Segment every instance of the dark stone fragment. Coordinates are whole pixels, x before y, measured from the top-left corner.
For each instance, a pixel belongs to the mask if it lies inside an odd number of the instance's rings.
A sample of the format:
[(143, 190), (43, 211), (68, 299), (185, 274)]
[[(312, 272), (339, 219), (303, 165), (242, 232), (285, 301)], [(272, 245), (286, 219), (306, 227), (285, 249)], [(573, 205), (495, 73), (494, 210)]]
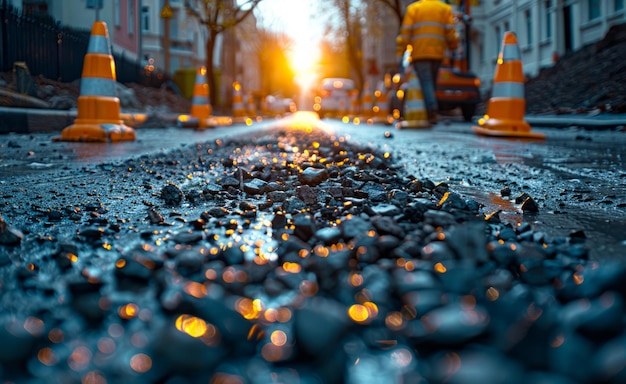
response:
[(179, 187), (173, 184), (168, 184), (162, 188), (160, 195), (161, 199), (163, 199), (166, 205), (173, 206), (179, 205), (183, 199), (183, 193)]
[(101, 239), (103, 236), (105, 231), (101, 228), (88, 227), (79, 230), (79, 236), (80, 236), (84, 238), (88, 241), (95, 241)]
[(63, 217), (63, 213), (60, 211), (56, 210), (52, 210), (48, 212), (47, 213), (48, 220), (52, 221), (53, 222), (57, 222), (61, 221)]
[(223, 190), (227, 190), (230, 188), (239, 188), (240, 184), (240, 182), (238, 179), (231, 176), (227, 176), (220, 180), (219, 179), (219, 184), (222, 188)]
[(189, 191), (186, 194), (186, 199), (193, 204), (195, 204), (202, 201), (204, 197), (202, 192), (198, 190), (194, 189)]
[[(406, 304), (415, 306), (419, 313), (422, 314), (435, 307), (442, 305), (444, 292), (440, 290), (441, 286), (441, 282), (434, 276), (432, 272), (423, 270), (409, 271), (403, 268), (398, 268), (392, 274), (396, 287), (403, 300)], [(423, 301), (436, 302), (436, 304), (431, 306), (430, 303), (427, 307), (422, 307)], [(434, 296), (428, 294), (434, 292)]]
[(515, 202), (516, 204), (520, 204), (524, 202), (524, 201), (531, 196), (524, 192), (515, 198)]
[(146, 289), (151, 279), (152, 279), (153, 271), (144, 264), (129, 258), (120, 258), (116, 264), (117, 266), (114, 273), (117, 279), (117, 288), (121, 290), (136, 291), (140, 291)]
[(222, 259), (225, 261), (226, 265), (236, 265), (243, 264), (244, 260), (244, 254), (242, 250), (238, 247), (227, 247), (221, 254)]
[(487, 329), (490, 319), (486, 310), (482, 307), (477, 305), (472, 308), (466, 306), (459, 302), (455, 302), (442, 307), (433, 309), (420, 318), (426, 333), (417, 340), (440, 346), (448, 346), (463, 345), (483, 334)]
[(384, 204), (377, 204), (372, 206), (371, 208), (372, 212), (376, 215), (387, 216), (394, 216), (398, 215), (402, 213), (401, 209), (395, 205), (391, 204), (386, 204), (382, 203)]
[(248, 182), (244, 183), (244, 190), (247, 194), (254, 195), (261, 194), (265, 193), (265, 187), (267, 186), (267, 182), (263, 180), (256, 178)]
[(444, 261), (443, 264), (447, 270), (443, 273), (437, 273), (436, 276), (441, 281), (447, 292), (457, 293), (461, 295), (468, 294), (479, 288), (480, 280), (479, 270), (474, 267), (473, 263), (465, 261)]
[(248, 211), (255, 210), (257, 209), (255, 205), (247, 201), (241, 201), (239, 204), (239, 208), (244, 211)]
[(5, 245), (18, 245), (22, 240), (23, 236), (22, 232), (13, 227), (9, 226), (0, 215), (0, 244)]
[(462, 363), (455, 365), (450, 359), (450, 355), (442, 352), (437, 354), (435, 358), (431, 359), (430, 365), (433, 369), (428, 372), (427, 377), (431, 383), (493, 383), (520, 384), (531, 383), (528, 381), (524, 381), (523, 376), (525, 372), (524, 366), (501, 353), (496, 348), (474, 348), (470, 347), (462, 350), (459, 354), (454, 356)]
[(319, 229), (315, 232), (315, 237), (327, 245), (331, 245), (337, 243), (341, 237), (342, 233), (340, 229), (336, 227), (327, 227)]
[(230, 213), (231, 212), (227, 209), (223, 207), (213, 207), (208, 210), (207, 213), (210, 217), (220, 218), (224, 217)]
[(375, 243), (375, 245), (379, 251), (380, 254), (386, 257), (391, 257), (393, 250), (397, 248), (401, 243), (398, 237), (390, 235), (384, 235), (379, 237)]
[(434, 227), (447, 227), (455, 223), (456, 219), (454, 215), (448, 212), (442, 211), (431, 210), (427, 210), (424, 214), (424, 222), (433, 226)]
[(203, 233), (195, 231), (183, 231), (175, 234), (170, 238), (174, 243), (179, 244), (193, 244), (198, 242), (203, 239)]
[(316, 168), (310, 167), (303, 170), (298, 176), (301, 183), (307, 185), (311, 186), (315, 186), (326, 180), (329, 176), (326, 168)]
[(507, 197), (511, 196), (512, 191), (511, 190), (509, 187), (510, 186), (504, 186), (500, 191), (501, 196), (503, 197)]
[(624, 299), (614, 292), (608, 292), (604, 293), (597, 298), (590, 301), (587, 299), (580, 299), (569, 303), (563, 307), (562, 312), (563, 325), (568, 329), (573, 329), (593, 340), (608, 339), (617, 336), (623, 331), (624, 327), (622, 319), (624, 311)]
[(307, 241), (312, 237), (316, 230), (316, 226), (313, 217), (307, 214), (299, 214), (293, 218), (293, 223), (294, 227), (293, 234), (302, 240)]
[(534, 213), (539, 212), (539, 208), (536, 202), (529, 195), (523, 202), (521, 206), (522, 211), (527, 212)]
[(486, 228), (484, 222), (474, 222), (454, 227), (450, 230), (445, 239), (449, 246), (455, 253), (459, 259), (467, 260), (468, 259), (473, 260), (480, 263), (484, 263), (488, 261), (485, 233)]
[(342, 221), (340, 227), (346, 240), (349, 240), (360, 235), (366, 235), (369, 231), (375, 229), (371, 222), (365, 220), (359, 217), (352, 217), (351, 219)]
[(403, 207), (407, 205), (409, 198), (409, 194), (405, 191), (397, 189), (393, 189), (389, 194), (389, 202), (399, 207)]
[(148, 214), (148, 219), (151, 224), (163, 224), (165, 223), (165, 219), (154, 207), (150, 207), (147, 212)]
[(583, 230), (576, 230), (571, 232), (570, 232), (569, 236), (571, 244), (572, 243), (584, 243), (587, 237), (586, 236)]
[(422, 247), (417, 241), (413, 240), (405, 240), (394, 250), (394, 255), (399, 258), (411, 259), (412, 258), (421, 258), (421, 253)]
[(392, 235), (398, 238), (404, 238), (406, 232), (398, 224), (393, 218), (384, 216), (377, 216), (372, 219), (371, 223), (375, 227), (379, 234), (387, 234)]
[(284, 202), (287, 197), (288, 196), (286, 192), (282, 191), (272, 191), (267, 194), (268, 201), (269, 200), (273, 202)]
[(104, 285), (102, 282), (76, 282), (68, 285), (68, 290), (70, 294), (71, 302), (71, 307), (78, 313), (88, 320), (88, 325), (91, 327), (97, 327), (104, 318), (106, 314), (106, 310), (104, 310), (101, 301), (101, 290)]
[(446, 211), (459, 210), (469, 210), (466, 202), (458, 193), (448, 192), (446, 196), (445, 200), (439, 203), (441, 209)]
[(517, 239), (517, 235), (514, 229), (509, 226), (503, 226), (497, 233), (497, 237), (498, 239), (506, 242), (507, 241), (514, 241)]
[(422, 191), (424, 185), (423, 182), (418, 179), (414, 179), (409, 182), (408, 187), (409, 190), (414, 193), (418, 193)]
[(307, 205), (317, 205), (318, 201), (318, 197), (317, 190), (313, 188), (308, 185), (304, 185), (296, 187), (296, 196), (301, 200)]
[[(295, 324), (294, 328), (297, 345), (301, 348), (305, 356), (315, 357), (325, 355), (330, 355), (335, 350), (337, 345), (348, 329), (348, 319), (345, 313), (346, 307), (338, 302), (331, 299), (319, 297), (314, 297), (307, 300), (301, 308), (295, 312)], [(324, 327), (320, 327), (319, 324), (324, 324)]]
[(286, 230), (287, 222), (288, 224), (287, 218), (283, 212), (277, 212), (272, 219), (271, 223), (272, 225), (273, 232), (272, 236), (276, 238), (280, 237), (280, 234)]
[(295, 196), (291, 196), (293, 197), (289, 197), (284, 203), (283, 206), (285, 211), (289, 213), (297, 213), (302, 211), (306, 209), (307, 205), (300, 199)]
[(548, 370), (565, 376), (578, 383), (587, 383), (596, 382), (591, 375), (593, 373), (590, 368), (590, 357), (594, 356), (594, 348), (591, 342), (582, 336), (575, 333), (567, 333), (559, 333), (550, 340), (558, 343), (558, 347), (548, 349)]

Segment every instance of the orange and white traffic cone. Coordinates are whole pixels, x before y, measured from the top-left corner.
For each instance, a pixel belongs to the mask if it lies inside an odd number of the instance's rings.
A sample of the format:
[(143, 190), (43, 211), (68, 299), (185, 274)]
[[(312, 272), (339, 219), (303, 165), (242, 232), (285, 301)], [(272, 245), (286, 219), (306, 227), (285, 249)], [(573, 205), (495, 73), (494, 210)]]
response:
[(247, 96), (247, 112), (249, 117), (256, 120), (259, 117), (257, 113), (256, 102), (253, 94), (249, 93)]
[(209, 99), (209, 88), (206, 77), (206, 67), (202, 66), (197, 71), (193, 92), (192, 99), (191, 111), (190, 115), (180, 115), (177, 120), (179, 127), (186, 127), (203, 129), (216, 126), (211, 118), (212, 108)]
[(370, 122), (373, 116), (373, 102), (372, 93), (368, 83), (366, 82), (364, 85), (362, 97), (362, 112), (363, 120)]
[(428, 119), (419, 78), (413, 69), (411, 65), (408, 65), (405, 73), (408, 81), (404, 96), (404, 118), (396, 128), (429, 128), (431, 125)]
[(233, 82), (233, 104), (232, 108), (233, 120), (236, 123), (247, 123), (249, 119), (246, 112), (244, 105), (241, 86), (240, 82)]
[(375, 115), (373, 121), (380, 124), (389, 124), (389, 110), (388, 101), (387, 97), (388, 93), (386, 89), (384, 89), (375, 91), (376, 103), (374, 109)]
[(97, 20), (92, 27), (88, 48), (84, 61), (77, 108), (77, 117), (72, 125), (67, 127), (61, 132), (61, 136), (53, 139), (55, 141), (106, 142), (129, 141), (135, 140), (135, 131), (123, 123), (120, 112), (120, 101), (117, 96), (115, 64), (110, 49), (108, 32), (106, 23)]
[(507, 31), (504, 36), (502, 47), (497, 60), (491, 97), (488, 102), (486, 115), (478, 121), (478, 126), (471, 127), (478, 135), (540, 139), (545, 139), (545, 135), (539, 133), (531, 132), (531, 127), (524, 119), (525, 110), (524, 81), (521, 57), (516, 36), (513, 32)]
[(268, 117), (270, 116), (270, 112), (268, 100), (268, 96), (263, 96), (261, 102), (261, 115), (264, 117)]
[(355, 89), (350, 92), (350, 117), (355, 118), (359, 117), (360, 109), (358, 94), (358, 90)]

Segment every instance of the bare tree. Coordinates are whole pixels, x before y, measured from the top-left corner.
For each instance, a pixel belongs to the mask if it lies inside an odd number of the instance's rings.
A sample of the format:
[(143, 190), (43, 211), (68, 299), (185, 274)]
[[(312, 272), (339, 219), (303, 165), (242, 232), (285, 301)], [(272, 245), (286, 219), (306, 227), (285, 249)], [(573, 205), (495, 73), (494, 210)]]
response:
[(215, 49), (218, 36), (222, 33), (234, 27), (239, 24), (248, 17), (262, 0), (248, 0), (244, 1), (224, 0), (186, 0), (185, 7), (188, 14), (194, 17), (199, 23), (205, 27), (207, 31), (206, 50), (206, 57), (207, 79), (210, 91), (211, 104), (215, 105), (217, 100), (214, 64)]
[(297, 90), (294, 80), (295, 75), (293, 69), (290, 65), (287, 52), (289, 51), (293, 43), (284, 33), (275, 31), (268, 29), (258, 29), (254, 40), (256, 53), (258, 58), (261, 83), (261, 89), (264, 94), (268, 94), (279, 93), (286, 96), (294, 94)]
[[(362, 87), (364, 80), (363, 65), (362, 38), (364, 14), (363, 8), (360, 0), (328, 0), (329, 9), (325, 9), (324, 13), (335, 10), (336, 14), (336, 20), (340, 23), (333, 28), (333, 24), (328, 26), (327, 39), (336, 40), (340, 41), (343, 49), (340, 50), (345, 54), (345, 58), (351, 70), (351, 74), (354, 79), (358, 90)], [(328, 41), (327, 48), (332, 48), (332, 44)]]
[(392, 11), (396, 17), (398, 22), (398, 25), (400, 25), (402, 21), (404, 12), (404, 8), (403, 1), (401, 0), (375, 0), (375, 1), (383, 4), (389, 7)]

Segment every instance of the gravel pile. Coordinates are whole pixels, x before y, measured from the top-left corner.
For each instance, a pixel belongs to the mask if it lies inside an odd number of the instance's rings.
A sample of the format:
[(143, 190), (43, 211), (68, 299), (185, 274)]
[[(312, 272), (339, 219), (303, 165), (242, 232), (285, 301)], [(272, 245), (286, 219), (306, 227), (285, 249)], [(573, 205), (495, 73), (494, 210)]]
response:
[[(29, 383), (266, 383), (273, 382), (296, 383), (626, 383), (625, 264), (589, 260), (583, 231), (563, 238), (549, 238), (526, 223), (510, 224), (427, 175), (408, 175), (393, 161), (393, 154), (379, 152), (317, 130), (280, 128), (253, 137), (186, 146), (157, 156), (144, 156), (119, 163), (109, 163), (60, 175), (53, 190), (39, 191), (36, 186), (0, 184), (0, 303), (0, 376), (6, 381)], [(500, 193), (526, 213), (538, 209), (531, 195), (512, 196), (509, 189)]]
[(612, 26), (603, 39), (594, 44), (587, 45), (576, 51), (563, 55), (554, 66), (544, 69), (535, 77), (526, 82), (526, 91), (527, 113), (585, 113), (591, 111), (598, 111), (612, 113), (626, 113), (626, 64), (623, 59), (626, 54), (626, 23)]

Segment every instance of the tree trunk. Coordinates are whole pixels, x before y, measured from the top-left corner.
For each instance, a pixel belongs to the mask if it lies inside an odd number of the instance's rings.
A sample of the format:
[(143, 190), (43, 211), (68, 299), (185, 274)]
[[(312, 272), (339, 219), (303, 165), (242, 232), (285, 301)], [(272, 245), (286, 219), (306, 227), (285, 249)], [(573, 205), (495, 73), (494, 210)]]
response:
[(218, 91), (216, 88), (216, 81), (214, 71), (214, 52), (216, 43), (217, 35), (218, 35), (216, 31), (209, 29), (209, 36), (206, 42), (206, 61), (207, 77), (207, 81), (209, 88), (209, 93), (211, 106), (215, 109), (217, 105), (217, 99)]

